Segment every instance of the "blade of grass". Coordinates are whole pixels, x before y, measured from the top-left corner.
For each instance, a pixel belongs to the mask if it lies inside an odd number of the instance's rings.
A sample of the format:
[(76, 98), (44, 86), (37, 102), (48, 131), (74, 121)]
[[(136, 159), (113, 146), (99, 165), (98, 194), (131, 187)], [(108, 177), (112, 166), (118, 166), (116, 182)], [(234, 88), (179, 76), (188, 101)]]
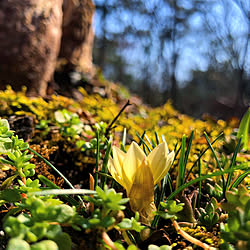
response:
[[(61, 188), (52, 182), (44, 176), (42, 175), (38, 175), (38, 179), (45, 185), (51, 189), (61, 189)], [(78, 206), (78, 202), (74, 199), (71, 197), (67, 195), (66, 196), (65, 194), (63, 198), (71, 204), (71, 205)]]
[(30, 148), (28, 148), (30, 151), (40, 158), (49, 166), (60, 176), (61, 176), (68, 185), (70, 188), (75, 189), (73, 186), (63, 174), (47, 160), (41, 155), (32, 149)]
[(250, 170), (247, 171), (239, 176), (237, 178), (233, 183), (230, 188), (229, 190), (231, 190), (233, 188), (237, 188), (237, 187), (244, 179), (246, 177), (249, 175), (250, 175)]
[(49, 190), (40, 191), (30, 192), (26, 194), (29, 195), (36, 195), (40, 196), (51, 195), (76, 195), (74, 194), (83, 195), (88, 195), (95, 194), (96, 192), (92, 190), (84, 189), (51, 189)]
[[(136, 132), (137, 137), (141, 140), (139, 141), (138, 145), (140, 146), (142, 144), (142, 139), (144, 138), (146, 131), (143, 132), (142, 136), (141, 136)], [(141, 138), (143, 138), (141, 139)]]
[(236, 170), (240, 170), (249, 169), (249, 167), (244, 164), (242, 164), (233, 169), (228, 169), (221, 171), (213, 172), (215, 173), (205, 175), (197, 178), (186, 183), (181, 186), (168, 196), (167, 200), (171, 200), (172, 199), (180, 192), (189, 186), (194, 184), (200, 181), (202, 181), (208, 178), (214, 177), (215, 176), (219, 176), (227, 173), (234, 172)]
[(243, 145), (243, 149), (246, 150), (248, 149), (249, 132), (250, 126), (250, 106), (247, 111), (244, 115), (240, 123), (239, 129), (237, 134), (237, 138), (239, 139), (242, 138)]
[[(51, 167), (58, 175), (62, 177), (65, 182), (67, 183), (70, 188), (75, 189), (74, 187), (62, 173), (47, 160), (41, 155), (29, 147), (28, 146), (28, 150), (29, 150), (44, 161), (47, 165)], [(77, 196), (78, 198), (81, 202), (82, 206), (86, 207), (84, 205), (84, 203), (81, 197), (79, 196)]]
[[(172, 181), (169, 173), (167, 173), (167, 175), (163, 178), (166, 178), (167, 182), (164, 183), (166, 184), (162, 184), (162, 190), (166, 191), (165, 190), (165, 187), (167, 184), (168, 183), (170, 189), (170, 193), (174, 192), (171, 190), (173, 190), (172, 185)], [(157, 227), (160, 217), (161, 216), (156, 215), (153, 220), (151, 226), (153, 227)], [(158, 210), (161, 209), (160, 202), (164, 200), (165, 196), (164, 194), (166, 193), (164, 192), (165, 193), (161, 195), (161, 197), (160, 201), (159, 201), (157, 206), (156, 206)]]
[(177, 186), (175, 187), (179, 188), (178, 187), (183, 185), (184, 184), (185, 172), (185, 151), (186, 137), (184, 134), (182, 138), (181, 151), (180, 159), (179, 163), (178, 176)]
[[(201, 195), (201, 181), (199, 181), (199, 187), (198, 198), (198, 202), (197, 200), (198, 207), (200, 207)], [(201, 159), (199, 159), (198, 164), (198, 169), (199, 179), (201, 176)]]
[(156, 144), (159, 145), (159, 137), (157, 132), (156, 131), (154, 132), (155, 136)]
[(126, 137), (127, 133), (126, 132), (126, 128), (124, 128), (122, 142), (121, 146), (121, 150), (126, 153), (125, 147), (126, 143)]
[[(204, 133), (205, 137), (211, 150), (216, 161), (218, 168), (219, 166), (220, 171), (224, 171), (223, 170), (217, 157), (213, 147), (209, 139), (207, 134), (206, 133), (205, 131)], [(225, 179), (223, 175), (222, 174), (223, 189), (223, 195), (225, 198), (226, 186)]]
[(192, 133), (191, 133), (188, 145), (187, 150), (185, 156), (185, 167), (187, 164), (188, 159), (192, 144), (194, 134), (194, 130), (192, 130)]
[[(165, 187), (167, 182), (168, 176), (166, 175), (163, 179), (161, 183), (162, 183), (161, 187), (161, 191), (159, 188), (157, 195), (157, 199), (155, 203), (156, 206), (159, 211), (160, 207), (160, 202), (163, 201), (165, 192)], [(160, 217), (158, 216), (159, 215), (155, 216), (153, 220), (151, 225), (152, 227), (156, 227), (159, 221)]]
[(145, 137), (147, 141), (152, 148), (154, 148), (150, 140), (146, 134), (145, 133)]
[(157, 145), (155, 142), (153, 138), (151, 138), (151, 141), (152, 143), (154, 149)]
[[(240, 138), (237, 145), (235, 150), (230, 164), (229, 169), (230, 169), (231, 167), (232, 169), (235, 164), (237, 155), (240, 149), (241, 142), (241, 138)], [(226, 191), (227, 191), (230, 185), (233, 173), (229, 173), (227, 178), (226, 185)]]
[(110, 175), (106, 173), (98, 171), (98, 174), (104, 177), (114, 180), (114, 178)]
[[(136, 132), (137, 137), (138, 137), (143, 144), (147, 149), (150, 153), (151, 151), (151, 150), (147, 144), (141, 136)], [(146, 149), (145, 151), (146, 155), (147, 155)]]
[[(102, 170), (102, 172), (107, 173), (108, 169), (108, 163), (109, 157), (111, 152), (112, 144), (113, 143), (109, 142), (107, 147), (103, 161)], [(106, 175), (105, 177), (100, 180), (102, 180), (101, 185), (102, 190), (106, 184), (107, 179)], [(99, 172), (98, 173), (99, 175)]]
[(167, 143), (164, 135), (160, 136), (162, 137), (162, 141)]
[[(188, 172), (187, 176), (186, 174), (185, 182), (186, 182), (190, 174), (195, 166), (199, 160), (206, 152), (210, 147), (208, 146), (200, 155), (198, 159), (194, 162), (192, 166)], [(214, 141), (213, 140), (211, 144), (213, 145), (223, 134), (222, 132), (218, 137), (217, 135), (217, 137)]]
[(161, 201), (163, 201), (165, 193), (165, 187), (167, 183), (168, 179), (168, 175), (167, 175), (163, 178), (162, 182), (162, 186), (160, 195), (158, 205), (157, 203), (157, 207), (159, 205)]
[(100, 131), (96, 130), (96, 135), (97, 143), (96, 148), (97, 146), (96, 151), (96, 159), (95, 174), (95, 180), (94, 187), (96, 190), (96, 186), (98, 185), (98, 174), (99, 158), (100, 151), (99, 136), (99, 132)]
[(171, 177), (169, 173), (167, 173), (168, 178), (168, 182), (167, 182), (169, 185), (170, 193), (174, 192), (173, 191), (172, 181)]

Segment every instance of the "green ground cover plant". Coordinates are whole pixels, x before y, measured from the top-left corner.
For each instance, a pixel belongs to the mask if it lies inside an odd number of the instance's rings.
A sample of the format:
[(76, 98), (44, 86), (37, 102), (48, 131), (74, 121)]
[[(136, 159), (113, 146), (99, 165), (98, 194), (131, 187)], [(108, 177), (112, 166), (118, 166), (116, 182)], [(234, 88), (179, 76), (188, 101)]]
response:
[[(249, 127), (250, 113), (248, 109), (240, 123), (234, 118), (228, 121), (215, 120), (208, 116), (202, 121), (179, 113), (167, 102), (163, 107), (154, 109), (143, 105), (124, 100), (118, 99), (118, 93), (114, 91), (107, 99), (97, 94), (89, 94), (83, 89), (78, 90), (82, 96), (80, 101), (61, 96), (52, 96), (47, 100), (40, 98), (30, 98), (25, 95), (25, 90), (17, 93), (9, 88), (0, 92), (0, 163), (1, 247), (9, 249), (153, 249), (195, 249), (199, 247), (205, 249), (249, 249), (250, 197), (249, 191), (250, 155)], [(27, 118), (32, 122), (28, 125), (21, 123), (21, 130), (17, 123)], [(26, 134), (30, 131), (26, 142), (21, 135)]]

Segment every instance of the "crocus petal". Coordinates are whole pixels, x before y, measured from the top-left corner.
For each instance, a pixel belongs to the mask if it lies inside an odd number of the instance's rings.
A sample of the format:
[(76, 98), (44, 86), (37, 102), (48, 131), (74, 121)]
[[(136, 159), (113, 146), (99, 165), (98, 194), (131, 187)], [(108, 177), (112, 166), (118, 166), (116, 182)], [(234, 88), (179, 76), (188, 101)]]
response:
[(158, 179), (154, 181), (154, 184), (156, 184), (160, 182), (168, 172), (173, 162), (175, 155), (174, 151), (173, 151), (168, 155), (165, 169), (164, 169)]
[(144, 207), (144, 208), (141, 212), (140, 214), (141, 218), (141, 222), (145, 223), (146, 224), (151, 225), (152, 219), (153, 221), (154, 216), (153, 212), (155, 212), (157, 210), (155, 204), (154, 205), (154, 200), (152, 200), (148, 206)]
[(154, 198), (154, 185), (153, 176), (147, 162), (146, 158), (146, 156), (137, 170), (135, 176), (133, 184), (129, 193), (128, 194), (130, 204), (132, 211), (136, 212), (136, 211), (140, 212), (145, 208), (150, 205), (150, 204)]
[(138, 145), (137, 143), (133, 142), (132, 143), (126, 155), (125, 159), (123, 163), (123, 169), (126, 175), (126, 176), (131, 183), (133, 182), (135, 174), (137, 171), (137, 169), (141, 164), (145, 157), (145, 155), (143, 151)]
[(113, 159), (115, 168), (117, 173), (121, 178), (123, 177), (122, 174), (122, 168), (124, 160), (126, 156), (126, 154), (121, 150), (117, 147), (115, 146), (113, 146)]
[(125, 188), (127, 188), (124, 186), (126, 186), (124, 182), (121, 178), (121, 177), (118, 173), (113, 160), (110, 156), (109, 158), (108, 165), (108, 169), (113, 178), (122, 186)]
[(147, 158), (148, 161), (152, 172), (153, 174), (154, 181), (154, 185), (158, 183), (167, 173), (168, 172), (174, 158), (174, 151), (172, 151), (169, 155), (169, 151), (166, 142), (164, 142), (160, 144), (155, 148), (150, 153)]
[[(126, 155), (126, 153), (125, 153), (117, 147), (115, 146), (113, 146), (113, 159), (111, 157), (109, 158), (113, 160), (112, 161), (110, 159), (111, 164), (113, 163), (112, 168), (113, 166), (113, 170), (110, 166), (110, 172), (114, 179), (128, 191), (129, 191), (132, 185), (132, 182), (129, 180), (124, 172), (123, 167), (123, 163), (125, 159)], [(114, 172), (111, 172), (112, 171)]]

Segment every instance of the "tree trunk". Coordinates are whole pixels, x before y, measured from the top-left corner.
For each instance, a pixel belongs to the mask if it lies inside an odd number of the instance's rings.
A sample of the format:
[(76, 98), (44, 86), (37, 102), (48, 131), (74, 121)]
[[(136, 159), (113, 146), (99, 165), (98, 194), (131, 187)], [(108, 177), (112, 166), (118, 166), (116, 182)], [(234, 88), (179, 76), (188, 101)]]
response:
[(0, 78), (1, 88), (5, 88), (5, 85), (10, 84), (17, 90), (21, 89), (22, 85), (26, 85), (30, 94), (41, 95), (45, 95), (46, 91), (47, 83), (51, 78), (55, 68), (57, 56), (59, 51), (61, 36), (62, 14), (62, 0), (2, 0), (0, 2)]
[(238, 77), (237, 92), (235, 104), (236, 109), (237, 107), (241, 107), (240, 108), (245, 106), (244, 103), (244, 94), (246, 86), (246, 83), (243, 78), (244, 73), (244, 69), (243, 68), (238, 71)]
[(86, 73), (92, 74), (93, 70), (92, 61), (92, 50), (94, 37), (94, 33), (92, 29), (92, 19), (94, 12), (95, 8), (92, 0), (64, 0), (63, 7), (63, 17), (62, 38), (60, 52), (59, 57), (67, 60), (67, 66), (68, 70), (75, 70)]
[(94, 6), (91, 0), (0, 0), (0, 88), (3, 90), (8, 83), (16, 90), (20, 90), (22, 85), (26, 85), (30, 95), (46, 95), (47, 83), (52, 80), (53, 74), (55, 70), (59, 52), (61, 57), (67, 59), (67, 68), (88, 73), (92, 75), (93, 71), (92, 62), (92, 50), (94, 34), (91, 27), (94, 10)]

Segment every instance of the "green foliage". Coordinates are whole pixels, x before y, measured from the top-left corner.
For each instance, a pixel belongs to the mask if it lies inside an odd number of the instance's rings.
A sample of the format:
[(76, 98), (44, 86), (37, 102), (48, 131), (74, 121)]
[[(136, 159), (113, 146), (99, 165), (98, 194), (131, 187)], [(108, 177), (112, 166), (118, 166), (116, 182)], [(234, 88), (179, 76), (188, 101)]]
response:
[(42, 136), (44, 136), (44, 137), (49, 133), (50, 129), (49, 125), (50, 121), (51, 120), (43, 120), (39, 121), (39, 123), (34, 127), (37, 127), (35, 128), (41, 131)]
[(173, 248), (171, 246), (163, 245), (159, 247), (160, 246), (152, 245), (153, 244), (149, 245), (148, 250), (170, 250)]
[(60, 131), (64, 137), (65, 136), (74, 137), (78, 135), (82, 132), (83, 128), (83, 124), (76, 113), (73, 113), (65, 109), (61, 110), (59, 110), (54, 113), (56, 122), (60, 128)]
[(0, 154), (4, 154), (8, 152), (10, 150), (12, 142), (11, 138), (13, 134), (13, 131), (10, 131), (8, 121), (5, 119), (0, 119)]
[(243, 148), (245, 150), (249, 149), (248, 148), (249, 135), (250, 125), (250, 107), (249, 107), (247, 112), (244, 115), (241, 121), (237, 135), (238, 140), (239, 139), (242, 138)]
[[(31, 194), (36, 194), (39, 192), (33, 192), (31, 193), (27, 193), (28, 198), (24, 199), (23, 198), (21, 203), (15, 203), (18, 207), (27, 212), (19, 215), (16, 217), (8, 216), (3, 226), (7, 234), (12, 238), (18, 237), (30, 243), (32, 242), (36, 242), (44, 238), (50, 239), (57, 243), (59, 249), (71, 249), (71, 237), (62, 231), (61, 225), (68, 224), (66, 225), (71, 226), (76, 230), (95, 228), (97, 225), (98, 216), (100, 210), (95, 210), (91, 218), (85, 219), (76, 212), (75, 208), (62, 203), (59, 199), (54, 199), (50, 196), (42, 196), (39, 198)], [(99, 221), (98, 227), (103, 228), (110, 226), (116, 221), (112, 216), (107, 216)], [(47, 191), (41, 191), (48, 195)], [(30, 191), (35, 191), (36, 189), (28, 190)], [(32, 187), (33, 183), (30, 183)], [(39, 185), (33, 185), (37, 187)]]
[(21, 196), (19, 191), (14, 189), (7, 189), (0, 191), (0, 205), (1, 203), (4, 204), (6, 202), (15, 202), (19, 200), (20, 200)]
[(94, 197), (85, 196), (84, 199), (87, 201), (91, 202), (95, 205), (102, 208), (102, 213), (104, 216), (110, 213), (110, 211), (113, 211), (124, 210), (125, 208), (124, 204), (128, 202), (129, 199), (127, 198), (122, 198), (122, 193), (115, 193), (117, 192), (113, 189), (108, 189), (107, 185), (106, 187), (105, 185), (104, 190), (97, 186), (96, 189), (96, 195), (94, 195)]
[(212, 197), (211, 201), (210, 201), (206, 204), (205, 208), (201, 208), (198, 210), (199, 216), (199, 220), (201, 224), (202, 225), (206, 226), (211, 229), (218, 221), (220, 216), (220, 211), (217, 204), (217, 200), (213, 197)]
[(117, 225), (116, 227), (120, 228), (118, 229), (133, 230), (137, 232), (140, 232), (147, 227), (144, 226), (143, 227), (139, 221), (138, 223), (139, 219), (139, 214), (140, 213), (136, 212), (135, 217), (131, 217), (131, 219), (125, 218), (118, 224)]
[(99, 137), (99, 141), (97, 141), (97, 139), (96, 137), (93, 138), (88, 141), (84, 140), (80, 140), (82, 139), (76, 141), (76, 146), (79, 148), (84, 152), (88, 150), (96, 150), (97, 146), (97, 142), (100, 142), (99, 143), (100, 150), (101, 149), (106, 149), (106, 143), (107, 139), (105, 135), (106, 133), (107, 125), (108, 127), (107, 123), (103, 122), (95, 123), (95, 124), (93, 127), (93, 128), (96, 132), (95, 134), (92, 130), (89, 130), (87, 131), (89, 135), (93, 136), (97, 134), (98, 132)]
[(216, 183), (213, 185), (209, 183), (206, 183), (206, 189), (208, 193), (210, 196), (215, 198), (219, 200), (222, 200), (223, 196), (223, 190), (221, 186), (222, 185), (220, 185), (217, 183)]
[(165, 202), (161, 202), (161, 206), (163, 207), (164, 211), (158, 211), (154, 213), (157, 215), (158, 215), (164, 219), (177, 219), (178, 217), (177, 213), (181, 211), (183, 209), (184, 203), (181, 203), (177, 204), (176, 201), (172, 200)]
[(226, 224), (222, 223), (220, 224), (221, 228), (221, 236), (224, 241), (223, 246), (228, 246), (230, 243), (237, 246), (240, 241), (242, 245), (242, 249), (249, 249), (250, 245), (250, 194), (248, 190), (243, 185), (239, 185), (238, 189), (232, 189), (231, 191), (227, 191), (226, 194), (227, 202), (222, 205), (225, 210), (229, 211), (228, 215), (228, 219)]
[(16, 203), (17, 206), (25, 210), (27, 212), (19, 214), (18, 217), (8, 216), (3, 225), (5, 231), (9, 237), (13, 240), (9, 242), (9, 249), (15, 249), (10, 247), (16, 244), (13, 239), (25, 240), (26, 242), (31, 243), (36, 242), (42, 239), (46, 238), (55, 242), (53, 244), (51, 241), (43, 241), (36, 245), (31, 245), (31, 249), (40, 249), (37, 247), (48, 246), (50, 245), (54, 247), (51, 249), (57, 249), (55, 243), (56, 242), (61, 250), (60, 244), (64, 244), (64, 249), (71, 249), (71, 239), (67, 234), (62, 232), (61, 224), (68, 223), (72, 225), (77, 218), (77, 215), (75, 209), (69, 206), (64, 204), (59, 200), (48, 198), (40, 198), (31, 196), (26, 199), (22, 199), (22, 203)]
[(12, 131), (9, 130), (9, 126), (7, 121), (3, 119), (0, 119), (0, 154), (4, 154), (8, 156), (8, 160), (4, 158), (0, 158), (0, 163), (4, 164), (8, 164), (14, 166), (16, 169), (16, 174), (20, 176), (20, 177), (24, 177), (33, 176), (35, 173), (35, 165), (30, 163), (30, 160), (33, 156), (30, 154), (28, 154), (28, 143), (24, 142), (22, 139), (18, 139), (18, 136), (14, 136)]
[[(46, 159), (30, 148), (28, 144), (13, 134), (6, 119), (0, 119), (0, 168), (4, 171), (8, 169), (14, 169), (14, 175), (6, 178), (0, 188), (0, 203), (11, 208), (14, 202), (15, 208), (9, 211), (4, 219), (4, 228), (6, 233), (10, 238), (8, 245), (9, 249), (70, 249), (75, 234), (69, 235), (63, 232), (65, 226), (73, 230), (81, 231), (82, 235), (93, 234), (98, 242), (105, 245), (101, 236), (101, 232), (119, 231), (120, 239), (113, 243), (119, 249), (125, 249), (124, 239), (129, 246), (128, 250), (137, 249), (136, 245), (141, 241), (140, 234), (146, 227), (142, 224), (138, 212), (133, 218), (123, 217), (132, 213), (127, 205), (128, 199), (124, 198), (122, 193), (116, 193), (117, 187), (108, 174), (108, 160), (111, 153), (112, 144), (119, 145), (119, 141), (122, 136), (121, 149), (126, 152), (126, 144), (132, 140), (137, 139), (147, 154), (162, 141), (167, 140), (170, 149), (175, 151), (176, 155), (173, 167), (160, 183), (155, 186), (155, 204), (158, 209), (155, 218), (156, 223), (152, 223), (150, 229), (155, 230), (156, 226), (164, 225), (164, 221), (158, 222), (160, 217), (164, 219), (177, 219), (181, 221), (180, 211), (186, 210), (186, 204), (178, 203), (172, 199), (180, 199), (183, 195), (188, 198), (187, 192), (189, 187), (211, 202), (201, 207), (198, 222), (204, 225), (209, 229), (218, 221), (219, 209), (224, 213), (229, 213), (228, 222), (221, 224), (222, 237), (225, 243), (236, 245), (239, 240), (246, 242), (247, 230), (249, 231), (249, 217), (246, 212), (249, 207), (248, 195), (239, 184), (247, 182), (249, 173), (248, 152), (241, 151), (240, 145), (241, 141), (235, 142), (229, 154), (225, 152), (222, 138), (229, 142), (232, 138), (233, 126), (223, 121), (210, 121), (203, 122), (178, 113), (169, 103), (162, 107), (151, 110), (143, 106), (134, 107), (137, 113), (129, 112), (120, 114), (115, 126), (110, 126), (115, 116), (119, 111), (119, 107), (112, 99), (103, 99), (99, 95), (90, 96), (83, 92), (84, 97), (81, 102), (74, 102), (67, 98), (57, 96), (46, 102), (41, 99), (30, 99), (21, 94), (14, 94), (8, 91), (4, 94), (0, 91), (0, 102), (9, 114), (24, 114), (34, 117), (36, 140), (43, 143), (43, 139), (51, 140), (49, 145), (62, 145), (69, 151), (73, 150), (69, 146), (78, 150), (83, 158), (71, 160), (77, 162), (78, 166), (85, 167), (85, 159), (92, 157), (96, 175), (96, 191), (83, 189), (77, 189)], [(28, 154), (28, 150), (44, 161), (52, 170), (64, 179), (71, 189), (62, 189), (44, 176), (38, 176), (39, 181), (34, 174), (35, 165), (30, 163), (32, 155)], [(220, 202), (224, 195), (228, 201), (218, 209), (215, 198)], [(150, 245), (149, 249), (171, 249), (171, 247)], [(190, 197), (189, 204), (191, 209), (195, 209), (196, 203)], [(208, 147), (202, 134), (205, 130)], [(81, 118), (75, 113), (82, 109)], [(90, 118), (83, 121), (86, 112)], [(163, 135), (160, 139), (156, 130)], [(224, 185), (220, 179), (224, 175)], [(15, 111), (8, 108), (15, 107)], [(71, 195), (78, 195), (78, 199)], [(84, 201), (80, 202), (84, 194)], [(88, 125), (82, 125), (89, 121)], [(205, 194), (209, 194), (209, 199)], [(64, 204), (65, 199), (68, 203)]]

